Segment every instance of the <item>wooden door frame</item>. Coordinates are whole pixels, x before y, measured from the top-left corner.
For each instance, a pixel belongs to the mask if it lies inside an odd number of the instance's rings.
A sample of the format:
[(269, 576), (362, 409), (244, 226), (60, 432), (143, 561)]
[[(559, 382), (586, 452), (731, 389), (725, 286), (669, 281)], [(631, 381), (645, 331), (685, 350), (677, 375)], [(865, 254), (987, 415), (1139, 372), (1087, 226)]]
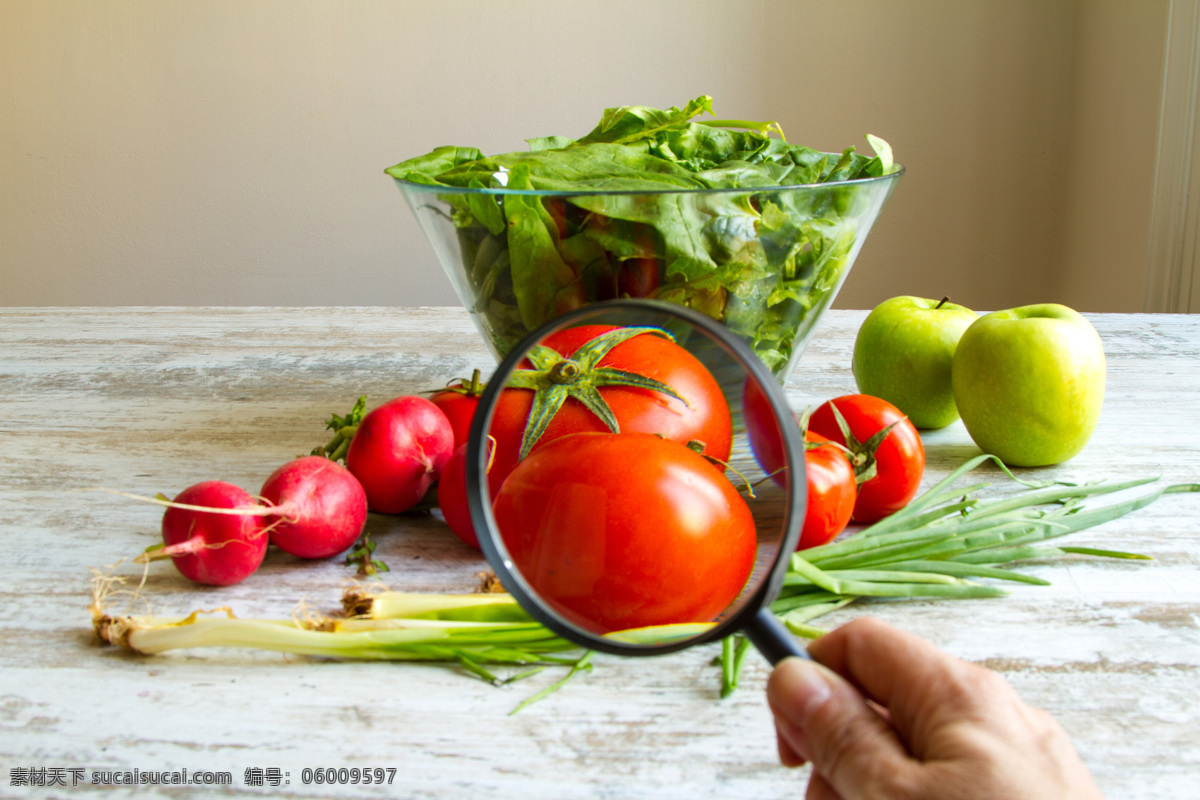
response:
[(1149, 312), (1200, 312), (1200, 123), (1200, 8), (1200, 0), (1170, 0), (1165, 44), (1158, 142), (1143, 310)]

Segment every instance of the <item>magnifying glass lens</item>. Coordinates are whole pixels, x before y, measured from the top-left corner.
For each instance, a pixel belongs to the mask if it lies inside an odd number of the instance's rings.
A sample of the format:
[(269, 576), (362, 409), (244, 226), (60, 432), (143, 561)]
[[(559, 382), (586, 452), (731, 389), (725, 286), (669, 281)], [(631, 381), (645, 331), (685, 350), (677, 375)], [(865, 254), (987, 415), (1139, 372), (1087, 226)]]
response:
[(745, 500), (723, 469), (683, 443), (648, 433), (579, 433), (550, 442), (520, 463), (504, 483), (493, 504), (500, 533), (515, 568), (547, 604), (569, 621), (592, 632), (606, 634), (633, 629), (714, 621), (733, 604), (751, 579), (757, 548), (754, 516)]
[(591, 648), (630, 654), (661, 653), (760, 624), (763, 605), (777, 593), (804, 514), (803, 452), (794, 420), (775, 379), (748, 347), (715, 322), (681, 307), (641, 301), (620, 301), (575, 311), (532, 334), (507, 357), (489, 381), (476, 416), (467, 456), (467, 480), (473, 520), (483, 549), (501, 581), (534, 616), (563, 635)]

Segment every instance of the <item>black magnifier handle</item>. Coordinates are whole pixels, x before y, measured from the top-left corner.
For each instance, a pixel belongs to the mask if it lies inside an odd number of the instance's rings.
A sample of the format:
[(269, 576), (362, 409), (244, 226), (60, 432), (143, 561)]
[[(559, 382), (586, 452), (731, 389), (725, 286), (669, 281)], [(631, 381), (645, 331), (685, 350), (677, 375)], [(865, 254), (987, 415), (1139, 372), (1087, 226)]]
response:
[(805, 648), (801, 646), (796, 638), (770, 610), (764, 606), (748, 619), (743, 628), (745, 635), (764, 657), (773, 666), (783, 659), (792, 656), (812, 660)]

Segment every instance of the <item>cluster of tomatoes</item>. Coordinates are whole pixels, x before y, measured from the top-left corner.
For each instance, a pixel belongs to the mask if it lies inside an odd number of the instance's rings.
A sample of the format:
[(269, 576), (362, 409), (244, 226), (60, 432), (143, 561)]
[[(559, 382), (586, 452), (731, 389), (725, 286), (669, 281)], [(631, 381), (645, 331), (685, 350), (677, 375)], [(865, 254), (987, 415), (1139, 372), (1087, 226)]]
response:
[[(903, 413), (890, 403), (873, 396), (858, 394), (838, 397), (822, 404), (812, 413), (797, 421), (805, 436), (805, 466), (807, 489), (806, 513), (797, 549), (802, 550), (825, 544), (842, 532), (850, 522), (873, 523), (905, 507), (917, 493), (924, 469), (924, 449), (916, 429)], [(745, 421), (752, 451), (765, 471), (778, 476), (786, 465), (781, 440), (771, 422), (773, 418), (765, 393), (755, 384), (747, 383), (745, 395)]]
[[(734, 439), (728, 398), (700, 360), (666, 336), (648, 332), (624, 338), (611, 326), (580, 326), (548, 336), (541, 351), (581, 369), (583, 384), (592, 385), (592, 401), (571, 394), (545, 414), (537, 409), (543, 390), (509, 384), (497, 397), (490, 426), (488, 483), (496, 525), (518, 568), (546, 599), (586, 628), (613, 630), (712, 618), (736, 598), (754, 566), (756, 538), (753, 516), (726, 469)], [(904, 507), (916, 493), (924, 468), (924, 452), (917, 431), (893, 405), (866, 395), (849, 395), (826, 402), (806, 420), (808, 502), (800, 549), (832, 540), (851, 521), (869, 523)], [(436, 468), (438, 505), (450, 529), (469, 546), (480, 547), (466, 501), (465, 443), (483, 391), (477, 376), (431, 395), (427, 406), (440, 410), (454, 443)], [(369, 414), (355, 435), (346, 461), (350, 465), (373, 425)], [(626, 375), (664, 387), (664, 392), (602, 379), (607, 374)], [(538, 416), (549, 418), (530, 442), (527, 429)], [(612, 417), (607, 421), (596, 412), (594, 394)], [(526, 362), (530, 374), (552, 369)], [(746, 417), (756, 415), (747, 395)]]
[(805, 457), (808, 487), (808, 499), (805, 522), (798, 549), (805, 549), (827, 543), (844, 530), (850, 521), (861, 523), (875, 522), (905, 507), (916, 495), (924, 470), (925, 460), (924, 449), (917, 430), (904, 414), (891, 403), (871, 395), (857, 394), (835, 398), (819, 406), (807, 421)]
[[(704, 442), (704, 454), (718, 460), (728, 460), (732, 438), (728, 406), (717, 382), (693, 355), (666, 337), (646, 333), (621, 341), (605, 351), (598, 368), (648, 378), (676, 390), (678, 399), (624, 384), (602, 385), (598, 390), (620, 432), (651, 434), (679, 443)], [(477, 378), (434, 394), (430, 400), (446, 414), (455, 432), (456, 450), (442, 474), (438, 489), (439, 506), (453, 531), (468, 544), (479, 547), (465, 508), (464, 474), (465, 440), (482, 391)], [(495, 404), (489, 430), (489, 458), (488, 481), (492, 496), (497, 497), (502, 485), (522, 460), (522, 448), (536, 395), (528, 389), (513, 388), (502, 391)], [(555, 412), (538, 436), (534, 449), (541, 448), (559, 439), (583, 433), (612, 433), (607, 423), (583, 403), (567, 400)], [(585, 325), (552, 334), (541, 345), (568, 360), (586, 344), (592, 344), (616, 329), (611, 326)], [(569, 471), (576, 476), (602, 465), (596, 460), (579, 458)], [(625, 465), (627, 483), (646, 484), (647, 480), (639, 475), (638, 459)]]
[[(513, 561), (541, 597), (579, 625), (600, 632), (707, 619), (718, 615), (737, 597), (753, 568), (756, 546), (753, 516), (720, 465), (729, 458), (733, 438), (729, 406), (716, 380), (693, 355), (660, 332), (629, 333), (611, 326), (580, 326), (555, 333), (543, 341), (538, 365), (526, 364), (524, 387), (509, 384), (496, 398), (489, 429), (490, 462), (487, 477), (496, 526)], [(449, 526), (464, 542), (479, 547), (465, 499), (465, 445), (460, 445), (442, 472), (438, 487), (438, 504)], [(473, 382), (437, 393), (430, 400), (466, 429), (478, 405), (478, 388)], [(528, 430), (538, 418), (549, 418), (531, 441)], [(563, 395), (561, 402), (542, 408), (556, 390)]]

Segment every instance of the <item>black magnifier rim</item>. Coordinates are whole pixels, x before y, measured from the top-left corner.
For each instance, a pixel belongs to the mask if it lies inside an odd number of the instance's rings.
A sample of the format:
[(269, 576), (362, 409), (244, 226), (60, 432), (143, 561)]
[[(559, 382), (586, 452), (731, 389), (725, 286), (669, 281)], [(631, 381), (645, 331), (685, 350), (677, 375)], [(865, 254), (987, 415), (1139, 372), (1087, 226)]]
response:
[(745, 627), (747, 622), (779, 593), (788, 565), (799, 539), (806, 510), (807, 479), (788, 480), (788, 517), (778, 556), (766, 578), (739, 611), (703, 634), (663, 644), (645, 645), (627, 643), (597, 635), (566, 622), (545, 604), (499, 548), (497, 527), (491, 512), (486, 476), (487, 456), (486, 442), (497, 400), (507, 380), (529, 349), (550, 334), (572, 326), (582, 320), (624, 311), (673, 315), (706, 332), (727, 350), (763, 389), (779, 427), (790, 466), (804, 465), (804, 446), (800, 431), (779, 382), (748, 345), (718, 321), (684, 306), (655, 300), (625, 299), (594, 303), (555, 317), (521, 340), (501, 362), (487, 382), (472, 421), (465, 456), (465, 478), (468, 507), (481, 550), (504, 587), (535, 620), (558, 635), (588, 649), (619, 655), (645, 656), (666, 654), (724, 637)]

